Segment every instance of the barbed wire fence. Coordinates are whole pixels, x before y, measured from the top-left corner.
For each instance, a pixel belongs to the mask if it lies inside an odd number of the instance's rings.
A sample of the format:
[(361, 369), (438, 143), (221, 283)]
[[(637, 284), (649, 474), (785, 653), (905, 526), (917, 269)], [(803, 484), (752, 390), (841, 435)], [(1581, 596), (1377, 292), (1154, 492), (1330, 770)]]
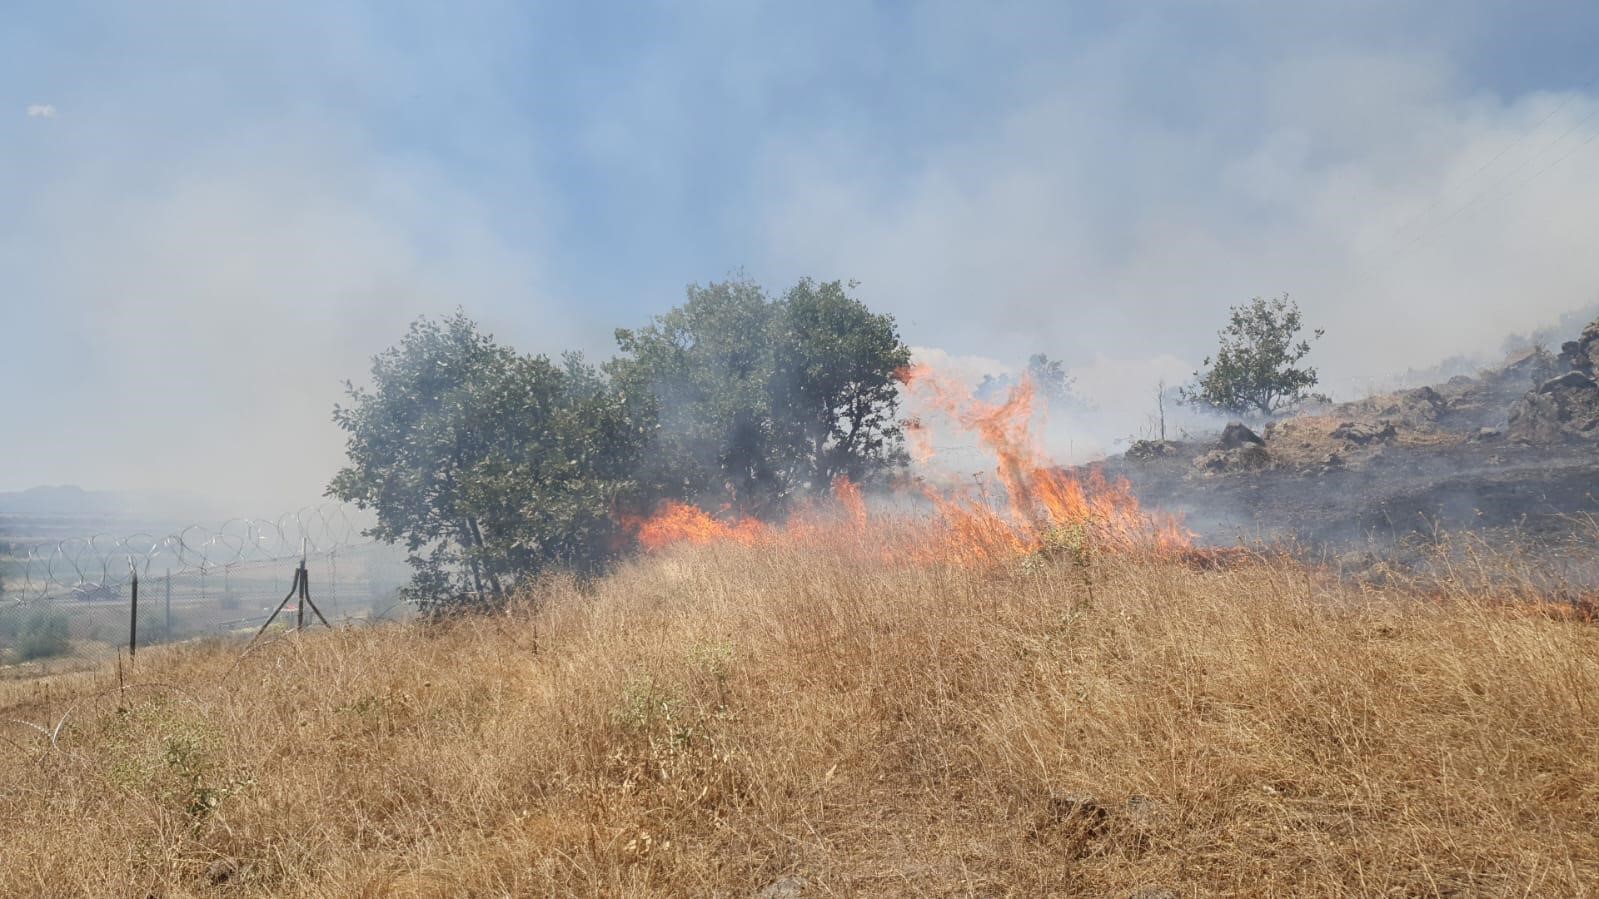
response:
[[(410, 573), (399, 550), (363, 536), (351, 510), (331, 502), (272, 519), (235, 518), (214, 527), (191, 525), (162, 534), (98, 535), (21, 543), (5, 561), (4, 594), (0, 594), (0, 668), (21, 672), (64, 670), (114, 657), (117, 651), (215, 636), (248, 635), (261, 627), (293, 588), (301, 562), (310, 570), (314, 604), (331, 622), (372, 622), (404, 617), (408, 610), (398, 596)], [(297, 620), (300, 600), (291, 598), (286, 622)]]

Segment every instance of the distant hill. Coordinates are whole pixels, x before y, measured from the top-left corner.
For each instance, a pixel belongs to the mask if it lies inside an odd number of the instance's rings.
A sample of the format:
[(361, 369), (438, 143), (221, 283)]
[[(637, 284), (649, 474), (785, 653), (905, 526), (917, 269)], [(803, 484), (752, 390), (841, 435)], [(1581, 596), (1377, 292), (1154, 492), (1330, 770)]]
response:
[(37, 486), (22, 491), (0, 492), (0, 516), (28, 518), (123, 519), (142, 521), (180, 520), (187, 521), (206, 521), (217, 517), (218, 511), (202, 498), (179, 491), (165, 490), (140, 490), (118, 491), (87, 490), (73, 485)]

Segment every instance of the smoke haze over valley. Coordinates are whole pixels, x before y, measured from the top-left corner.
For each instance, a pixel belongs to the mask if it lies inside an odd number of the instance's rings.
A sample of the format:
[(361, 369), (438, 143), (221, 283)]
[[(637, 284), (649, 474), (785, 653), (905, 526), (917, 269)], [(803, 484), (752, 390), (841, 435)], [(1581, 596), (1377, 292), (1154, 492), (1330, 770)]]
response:
[(1035, 4), (993, 10), (954, 2), (869, 10), (849, 3), (799, 9), (714, 3), (575, 12), (511, 3), (476, 6), (472, 15), (409, 4), (280, 4), (254, 9), (191, 2), (104, 10), (81, 4), (23, 4), (0, 30), (0, 264), (6, 340), (0, 370), (7, 392), (0, 491), (67, 483), (102, 489), (181, 489), (239, 513), (275, 514), (317, 499), (342, 458), (342, 436), (328, 420), (344, 379), (364, 380), (370, 356), (395, 342), (413, 317), (461, 308), (519, 350), (610, 357), (612, 328), (637, 326), (682, 300), (682, 287), (741, 268), (766, 285), (787, 285), (802, 275), (860, 280), (859, 297), (895, 317), (919, 356), (972, 376), (1013, 372), (1035, 351), (1063, 361), (1096, 413), (1057, 419), (1050, 438), (1086, 458), (1147, 427), (1156, 382), (1181, 383), (1210, 351), (1228, 305), (1287, 291), (1328, 335), (1314, 349), (1325, 387), (1341, 399), (1460, 354), (1493, 360), (1507, 334), (1531, 332), (1599, 299), (1592, 185), (1599, 173), (1599, 100), (1590, 48), (1599, 10), (1479, 3), (1214, 4)]

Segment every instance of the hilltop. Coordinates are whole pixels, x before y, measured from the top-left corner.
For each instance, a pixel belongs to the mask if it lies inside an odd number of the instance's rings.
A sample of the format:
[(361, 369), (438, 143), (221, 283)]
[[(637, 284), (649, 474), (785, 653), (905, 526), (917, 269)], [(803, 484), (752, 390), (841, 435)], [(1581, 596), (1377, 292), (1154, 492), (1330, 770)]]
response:
[(1033, 561), (985, 569), (862, 561), (862, 556), (722, 543), (639, 560), (589, 587), (547, 581), (506, 613), (424, 625), (285, 635), (247, 653), (227, 642), (150, 650), (117, 671), (0, 686), (2, 894), (11, 895), (331, 896), (536, 895), (803, 897), (839, 895), (1063, 895), (1084, 896), (1488, 894), (1578, 895), (1599, 877), (1599, 763), (1588, 748), (1599, 743), (1599, 630), (1518, 597), (1512, 570), (1496, 591), (1463, 579), (1361, 589), (1288, 561), (1261, 558), (1210, 570), (1133, 556)]

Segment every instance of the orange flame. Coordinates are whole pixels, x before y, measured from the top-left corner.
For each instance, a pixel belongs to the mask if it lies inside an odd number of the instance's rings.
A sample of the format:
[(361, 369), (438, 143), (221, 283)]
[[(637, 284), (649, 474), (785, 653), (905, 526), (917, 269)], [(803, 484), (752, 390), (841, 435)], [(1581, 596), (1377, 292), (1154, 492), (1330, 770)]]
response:
[(745, 518), (731, 523), (725, 522), (694, 506), (668, 500), (648, 519), (631, 519), (623, 523), (635, 531), (639, 544), (647, 550), (653, 551), (678, 543), (703, 544), (726, 541), (749, 545), (759, 542), (770, 528), (756, 519)]
[[(1182, 554), (1190, 550), (1192, 537), (1173, 516), (1143, 511), (1125, 478), (1110, 482), (1094, 467), (1083, 477), (1052, 463), (1030, 432), (1037, 394), (1028, 378), (1012, 388), (1002, 403), (977, 400), (968, 389), (920, 365), (895, 372), (907, 391), (972, 435), (996, 459), (996, 475), (1004, 493), (1004, 513), (980, 490), (920, 486), (922, 495), (932, 504), (932, 515), (909, 515), (869, 510), (859, 486), (841, 477), (833, 482), (833, 506), (805, 505), (780, 526), (749, 519), (725, 521), (692, 506), (669, 501), (648, 518), (626, 522), (646, 551), (678, 543), (823, 544), (851, 547), (856, 553), (967, 565), (987, 565), (1017, 559), (1058, 544), (1119, 553)], [(929, 430), (917, 419), (907, 427), (915, 457), (921, 462), (932, 456)]]

